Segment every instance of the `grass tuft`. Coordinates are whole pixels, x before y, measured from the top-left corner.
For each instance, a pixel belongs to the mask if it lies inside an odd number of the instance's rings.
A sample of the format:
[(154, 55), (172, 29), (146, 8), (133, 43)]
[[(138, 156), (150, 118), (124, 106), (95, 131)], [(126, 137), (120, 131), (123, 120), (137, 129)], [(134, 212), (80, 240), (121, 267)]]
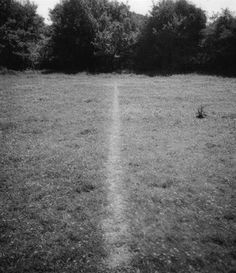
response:
[(204, 106), (200, 106), (197, 110), (196, 118), (197, 117), (199, 119), (203, 119), (207, 116), (205, 111), (204, 110)]

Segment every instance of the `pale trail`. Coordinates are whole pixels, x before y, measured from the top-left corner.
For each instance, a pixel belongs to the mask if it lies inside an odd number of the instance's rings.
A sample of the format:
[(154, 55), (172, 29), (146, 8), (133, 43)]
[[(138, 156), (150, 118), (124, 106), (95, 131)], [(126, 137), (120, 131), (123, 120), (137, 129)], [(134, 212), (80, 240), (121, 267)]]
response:
[(107, 196), (108, 202), (108, 213), (107, 217), (102, 224), (105, 237), (105, 241), (108, 252), (108, 257), (105, 264), (111, 269), (121, 266), (124, 267), (129, 265), (130, 255), (127, 245), (130, 237), (128, 231), (129, 227), (125, 212), (127, 205), (126, 198), (127, 194), (124, 188), (122, 176), (123, 176), (122, 169), (122, 164), (120, 151), (121, 147), (121, 137), (120, 135), (121, 125), (119, 103), (119, 90), (115, 82), (114, 89), (114, 93), (112, 109), (112, 124), (110, 132), (108, 161), (106, 165), (107, 171), (107, 186), (108, 192)]

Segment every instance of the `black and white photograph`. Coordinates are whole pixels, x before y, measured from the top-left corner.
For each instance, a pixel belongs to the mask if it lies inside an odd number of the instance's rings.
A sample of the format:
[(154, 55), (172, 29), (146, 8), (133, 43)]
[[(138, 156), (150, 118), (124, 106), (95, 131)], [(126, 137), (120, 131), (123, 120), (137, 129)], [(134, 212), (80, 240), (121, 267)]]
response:
[(0, 0), (0, 273), (236, 273), (236, 0)]

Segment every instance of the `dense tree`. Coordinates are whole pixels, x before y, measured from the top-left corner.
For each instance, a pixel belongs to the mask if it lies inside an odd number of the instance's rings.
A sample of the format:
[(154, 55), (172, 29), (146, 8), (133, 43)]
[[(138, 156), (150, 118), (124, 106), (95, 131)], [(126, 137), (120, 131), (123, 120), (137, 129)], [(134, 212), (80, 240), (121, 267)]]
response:
[(169, 0), (163, 0), (154, 6), (140, 40), (140, 45), (138, 55), (138, 61), (139, 69), (155, 70), (160, 71), (183, 71), (189, 68), (193, 57), (197, 51), (201, 36), (200, 37), (201, 30), (205, 27), (206, 21), (206, 16), (202, 10), (184, 0), (179, 0), (175, 1)]
[(36, 12), (36, 6), (28, 1), (21, 3), (14, 0), (0, 0), (0, 66), (4, 66), (9, 68), (20, 69), (28, 67), (26, 66), (31, 66), (32, 62), (34, 62), (34, 50), (35, 46), (40, 39), (42, 34), (44, 25), (43, 20)]
[(214, 72), (228, 74), (236, 74), (236, 17), (233, 16), (230, 11), (226, 9), (220, 14), (216, 16), (213, 20), (206, 28), (203, 32), (202, 49), (202, 54), (200, 54), (200, 58), (201, 68), (206, 71), (210, 72)]
[(104, 9), (102, 13), (97, 20), (98, 26), (93, 44), (94, 46), (94, 52), (100, 62), (100, 66), (104, 66), (104, 68), (112, 70), (115, 68), (129, 67), (131, 66), (132, 52), (134, 44), (137, 42), (138, 29), (138, 25), (136, 25), (131, 13), (128, 7), (124, 4), (120, 4), (117, 2), (109, 2), (107, 1)]
[(93, 52), (93, 48), (91, 42), (93, 40), (95, 33), (95, 28), (96, 22), (92, 15), (87, 1), (83, 0), (66, 0), (68, 1), (63, 1), (54, 8), (51, 12), (51, 16), (52, 24), (50, 34), (51, 32), (51, 38), (49, 44), (50, 57), (52, 65), (56, 68), (65, 69), (65, 68), (80, 69), (86, 69), (90, 65)]
[(91, 68), (113, 70), (117, 59), (120, 63), (127, 64), (132, 46), (136, 41), (138, 29), (128, 8), (125, 4), (114, 1), (102, 0), (65, 0), (56, 6), (51, 13), (52, 24), (51, 29), (51, 39), (48, 46), (51, 53), (51, 60), (55, 67), (60, 68), (91, 69)]
[(162, 72), (166, 73), (183, 72), (194, 70), (228, 74), (236, 74), (236, 18), (229, 10), (225, 10), (216, 16), (206, 25), (206, 17), (203, 11), (185, 0), (162, 0), (153, 5), (153, 8), (149, 16), (142, 16), (130, 11), (129, 6), (120, 2), (108, 0), (62, 0), (50, 13), (52, 25), (44, 25), (43, 19), (36, 13), (36, 6), (27, 0), (24, 2), (16, 0), (0, 0), (0, 66), (16, 69), (23, 69), (27, 67), (81, 70), (111, 71), (119, 69), (134, 69), (151, 72)]

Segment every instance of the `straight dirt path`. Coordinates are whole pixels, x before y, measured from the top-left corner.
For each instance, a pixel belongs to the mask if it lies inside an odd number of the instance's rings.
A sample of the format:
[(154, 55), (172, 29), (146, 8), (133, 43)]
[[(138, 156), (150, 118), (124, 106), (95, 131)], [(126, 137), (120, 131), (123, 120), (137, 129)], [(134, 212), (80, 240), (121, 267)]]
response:
[(114, 92), (112, 108), (112, 125), (110, 130), (109, 145), (109, 153), (106, 167), (107, 169), (107, 186), (108, 192), (107, 196), (108, 202), (108, 211), (107, 217), (102, 224), (105, 237), (106, 248), (108, 252), (108, 257), (106, 261), (106, 266), (110, 269), (121, 267), (123, 268), (129, 265), (130, 255), (127, 245), (130, 238), (129, 231), (129, 226), (125, 212), (128, 205), (127, 202), (127, 193), (124, 187), (122, 179), (123, 174), (122, 169), (122, 161), (120, 152), (121, 148), (121, 126), (119, 102), (119, 90), (117, 85), (115, 82), (114, 88)]

